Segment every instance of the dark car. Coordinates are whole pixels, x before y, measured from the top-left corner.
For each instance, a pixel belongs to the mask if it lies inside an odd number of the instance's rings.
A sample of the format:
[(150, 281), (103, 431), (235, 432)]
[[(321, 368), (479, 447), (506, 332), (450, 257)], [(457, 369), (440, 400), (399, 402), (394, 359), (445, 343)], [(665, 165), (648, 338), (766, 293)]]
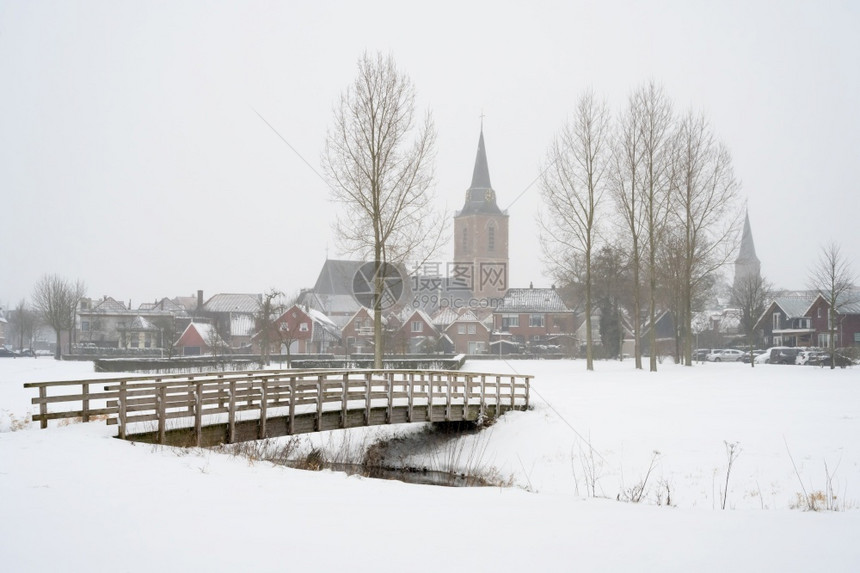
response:
[[(831, 365), (831, 357), (829, 352), (824, 351), (817, 354), (814, 358), (810, 358), (808, 364), (828, 367)], [(837, 367), (844, 368), (853, 365), (853, 362), (845, 356), (837, 352), (835, 355), (835, 364)]]
[(795, 364), (797, 356), (800, 351), (800, 348), (772, 348), (769, 363), (772, 364)]
[(14, 358), (20, 356), (16, 352), (9, 350), (3, 347), (0, 347), (0, 357), (10, 357)]
[(31, 349), (25, 349), (20, 351), (19, 355), (22, 357), (34, 357), (36, 356), (35, 352)]

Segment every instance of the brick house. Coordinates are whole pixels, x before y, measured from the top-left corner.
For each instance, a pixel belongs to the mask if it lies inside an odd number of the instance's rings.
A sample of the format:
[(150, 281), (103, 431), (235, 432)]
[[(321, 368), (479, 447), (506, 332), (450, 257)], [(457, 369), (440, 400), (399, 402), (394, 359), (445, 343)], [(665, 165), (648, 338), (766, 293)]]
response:
[(509, 341), (527, 346), (546, 344), (558, 344), (569, 348), (575, 341), (575, 313), (566, 306), (554, 288), (512, 288), (507, 291), (500, 306), (493, 311), (493, 331), (494, 337), (510, 336)]
[[(326, 353), (339, 344), (340, 338), (340, 332), (336, 325), (325, 315), (316, 310), (298, 305), (293, 305), (281, 314), (272, 324), (269, 339), (274, 352), (307, 354), (308, 353)], [(256, 353), (260, 353), (260, 332), (252, 336), (252, 350)]]
[[(839, 305), (835, 316), (836, 322), (835, 326), (836, 347), (860, 347), (860, 291), (849, 291), (843, 299), (850, 301)], [(825, 348), (829, 347), (830, 328), (829, 310), (830, 306), (824, 296), (818, 294), (809, 306), (805, 314), (809, 319), (810, 325), (814, 333), (813, 345)], [(841, 301), (837, 297), (837, 302)]]
[(435, 352), (439, 349), (439, 345), (442, 334), (435, 326), (427, 313), (419, 309), (407, 309), (403, 314), (402, 324), (396, 334), (396, 345), (402, 352), (413, 354), (421, 354)]
[(765, 346), (786, 346), (797, 347), (813, 346), (817, 343), (811, 317), (807, 314), (815, 299), (811, 296), (799, 295), (778, 297), (770, 303), (756, 322), (754, 329), (761, 332)]
[(185, 356), (193, 356), (213, 354), (213, 350), (220, 352), (228, 349), (228, 345), (221, 339), (213, 325), (206, 323), (195, 323), (193, 322), (188, 325), (174, 345), (180, 355)]
[(355, 312), (343, 328), (341, 332), (342, 342), (346, 354), (368, 354), (373, 352), (374, 348), (374, 337), (373, 312), (365, 307), (361, 307), (358, 311)]
[(484, 354), (489, 351), (490, 335), (490, 328), (470, 310), (465, 308), (456, 310), (449, 308), (443, 308), (433, 316), (433, 322), (438, 331), (449, 341), (453, 351), (457, 354)]

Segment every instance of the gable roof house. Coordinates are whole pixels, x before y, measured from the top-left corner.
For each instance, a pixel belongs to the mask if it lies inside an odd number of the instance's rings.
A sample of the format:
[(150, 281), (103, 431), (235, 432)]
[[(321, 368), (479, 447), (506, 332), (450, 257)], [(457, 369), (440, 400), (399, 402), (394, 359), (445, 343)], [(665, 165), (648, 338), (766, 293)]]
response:
[[(844, 293), (842, 297), (837, 297), (837, 307), (835, 315), (836, 324), (832, 325), (835, 337), (835, 344), (836, 348), (860, 347), (860, 290), (852, 290)], [(813, 339), (813, 344), (823, 348), (829, 347), (829, 338), (831, 333), (829, 311), (830, 304), (820, 292), (813, 300), (805, 314), (810, 320), (810, 325), (814, 332)]]
[(575, 313), (566, 306), (555, 288), (512, 288), (507, 290), (501, 304), (493, 311), (493, 338), (498, 339), (509, 335), (511, 342), (526, 346), (555, 345), (561, 346), (567, 354), (574, 352), (576, 344), (575, 331)]
[(222, 351), (227, 350), (229, 347), (221, 338), (214, 325), (206, 323), (197, 323), (193, 322), (188, 325), (174, 345), (180, 355), (187, 356), (196, 356), (216, 353)]
[(450, 343), (451, 349), (457, 354), (486, 354), (489, 350), (491, 322), (489, 327), (485, 322), (480, 320), (474, 312), (466, 307), (456, 310), (449, 308), (442, 308), (433, 318), (434, 325), (446, 338)]
[(262, 302), (262, 295), (258, 294), (236, 293), (220, 293), (214, 295), (207, 300), (196, 314), (209, 319), (219, 332), (223, 334), (230, 347), (237, 349), (250, 346), (255, 324), (255, 318)]
[(440, 350), (439, 344), (443, 334), (435, 326), (430, 316), (421, 309), (407, 309), (401, 314), (402, 324), (396, 333), (393, 350), (401, 353), (418, 354), (432, 353)]
[(800, 296), (783, 296), (775, 298), (766, 308), (756, 322), (754, 329), (761, 332), (765, 346), (813, 346), (815, 330), (807, 313), (814, 300), (813, 296), (798, 295)]
[[(290, 353), (306, 354), (311, 353), (325, 353), (329, 351), (340, 343), (340, 330), (328, 317), (316, 310), (296, 304), (285, 310), (272, 324), (269, 339), (275, 350), (283, 354)], [(252, 348), (255, 353), (260, 353), (260, 344), (261, 332), (256, 332), (252, 338)]]

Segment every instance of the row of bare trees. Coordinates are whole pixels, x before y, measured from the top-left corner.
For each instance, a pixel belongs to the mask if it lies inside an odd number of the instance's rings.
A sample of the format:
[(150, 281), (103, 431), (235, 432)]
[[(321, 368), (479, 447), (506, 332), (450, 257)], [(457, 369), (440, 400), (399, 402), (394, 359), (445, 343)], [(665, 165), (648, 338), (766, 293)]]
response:
[(563, 283), (580, 282), (584, 295), (587, 370), (593, 369), (592, 310), (592, 266), (597, 250), (609, 247), (624, 257), (632, 275), (632, 308), (636, 368), (642, 368), (642, 318), (647, 308), (649, 369), (657, 370), (656, 329), (658, 306), (671, 306), (682, 345), (681, 359), (686, 364), (692, 364), (692, 318), (694, 301), (713, 283), (715, 274), (729, 259), (734, 251), (741, 211), (738, 199), (739, 183), (735, 177), (729, 150), (718, 140), (704, 115), (691, 111), (679, 116), (662, 88), (652, 81), (634, 90), (619, 114), (613, 118), (606, 102), (590, 90), (580, 97), (573, 115), (549, 148), (541, 178), (544, 207), (540, 219), (543, 251), (552, 274)]

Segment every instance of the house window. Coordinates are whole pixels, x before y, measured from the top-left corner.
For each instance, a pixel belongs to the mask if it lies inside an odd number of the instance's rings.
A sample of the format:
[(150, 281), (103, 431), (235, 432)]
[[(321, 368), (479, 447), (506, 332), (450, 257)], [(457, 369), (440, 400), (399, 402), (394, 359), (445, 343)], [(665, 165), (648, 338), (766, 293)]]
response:
[(540, 314), (531, 314), (530, 317), (529, 327), (544, 327), (544, 315)]
[(820, 306), (817, 310), (817, 318), (822, 318), (822, 309)]
[(779, 330), (780, 326), (780, 316), (781, 316), (779, 312), (774, 312), (773, 315), (773, 330)]
[(457, 333), (461, 335), (466, 333), (466, 325), (462, 324), (459, 324), (457, 327)]
[(146, 335), (145, 333), (145, 339), (144, 344), (145, 348), (151, 348), (152, 346), (152, 338), (151, 334), (147, 333)]
[(828, 348), (829, 346), (829, 334), (825, 333), (822, 333), (818, 334), (818, 346), (822, 348)]
[(307, 332), (309, 331), (309, 327), (307, 323), (306, 322), (302, 322), (299, 326), (299, 331), (302, 332)]
[(468, 327), (468, 334), (476, 334), (476, 324), (469, 324)]
[(519, 327), (519, 315), (513, 314), (502, 315), (502, 329), (506, 330), (510, 327)]
[(491, 225), (488, 229), (488, 251), (494, 251), (495, 247), (495, 227)]
[(421, 321), (412, 321), (411, 326), (411, 332), (416, 333), (423, 332), (423, 322)]
[(81, 331), (86, 332), (90, 330), (90, 325), (89, 321), (81, 321)]

